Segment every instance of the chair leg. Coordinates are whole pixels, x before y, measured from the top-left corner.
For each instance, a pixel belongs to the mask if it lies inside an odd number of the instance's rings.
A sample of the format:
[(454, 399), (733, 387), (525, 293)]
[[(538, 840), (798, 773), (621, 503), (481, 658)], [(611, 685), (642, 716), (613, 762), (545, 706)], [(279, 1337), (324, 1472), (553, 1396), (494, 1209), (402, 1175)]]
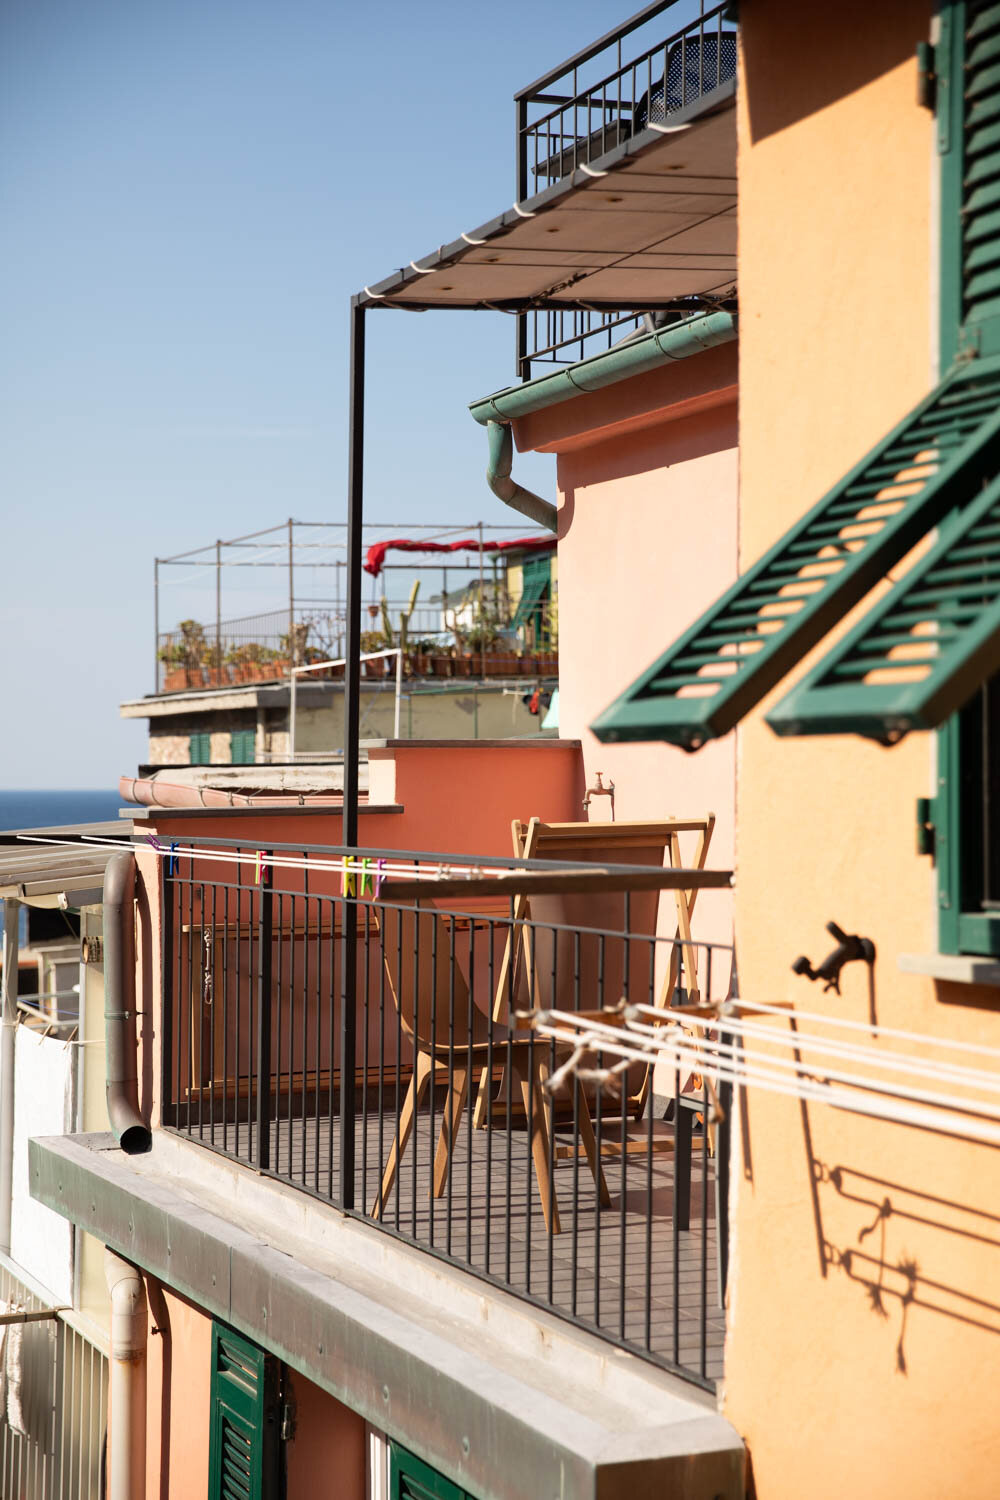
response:
[(531, 1146), (534, 1168), (547, 1229), (553, 1235), (561, 1232), (561, 1224), (549, 1162), (549, 1134), (546, 1118), (546, 1108), (539, 1082), (539, 1069), (536, 1063), (529, 1078), (527, 1057), (523, 1051), (514, 1048), (512, 1060), (513, 1073), (519, 1082), (526, 1118), (531, 1120)]
[(591, 1169), (598, 1192), (601, 1207), (610, 1207), (611, 1199), (597, 1151), (596, 1141), (589, 1109), (583, 1088), (578, 1085), (579, 1089), (578, 1120), (579, 1130), (587, 1159)]
[(419, 1051), (416, 1056), (414, 1071), (399, 1118), (397, 1132), (384, 1171), (380, 1189), (371, 1209), (371, 1217), (376, 1220), (380, 1218), (397, 1173), (400, 1159), (413, 1129), (416, 1112), (426, 1092), (433, 1070), (433, 1064), (429, 1055)]
[(690, 1229), (691, 1167), (693, 1145), (693, 1114), (687, 1107), (678, 1104), (675, 1117), (676, 1147), (674, 1154), (674, 1213), (678, 1229), (685, 1230)]
[(450, 1170), (451, 1155), (455, 1133), (458, 1128), (464, 1108), (468, 1091), (468, 1070), (455, 1068), (451, 1087), (445, 1105), (435, 1158), (433, 1178), (433, 1197), (438, 1198), (444, 1194)]

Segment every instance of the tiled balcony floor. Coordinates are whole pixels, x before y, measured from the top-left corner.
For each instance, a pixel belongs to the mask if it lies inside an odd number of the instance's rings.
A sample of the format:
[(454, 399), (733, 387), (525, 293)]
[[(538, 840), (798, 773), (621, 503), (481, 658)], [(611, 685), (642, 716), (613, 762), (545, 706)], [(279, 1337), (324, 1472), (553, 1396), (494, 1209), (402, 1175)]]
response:
[[(488, 1275), (609, 1337), (624, 1341), (696, 1376), (719, 1379), (723, 1368), (724, 1316), (719, 1295), (714, 1162), (703, 1179), (701, 1139), (695, 1136), (692, 1169), (690, 1229), (673, 1231), (674, 1166), (672, 1150), (621, 1157), (620, 1152), (604, 1159), (611, 1206), (597, 1212), (595, 1187), (585, 1158), (556, 1161), (553, 1180), (563, 1228), (559, 1235), (548, 1236), (524, 1128), (470, 1131), (467, 1111), (454, 1146), (450, 1181), (445, 1196), (432, 1200), (429, 1190), (441, 1108), (436, 1106), (432, 1133), (429, 1109), (421, 1113), (384, 1212), (386, 1227), (475, 1271)], [(271, 1169), (284, 1180), (335, 1201), (339, 1195), (339, 1120), (323, 1112), (303, 1115), (301, 1101), (295, 1101), (290, 1115), (271, 1123)], [(394, 1111), (387, 1109), (380, 1134), (377, 1108), (356, 1116), (356, 1202), (371, 1213), (395, 1128)], [(258, 1164), (255, 1124), (222, 1122), (218, 1118), (183, 1133), (254, 1165)], [(633, 1139), (646, 1137), (646, 1123), (631, 1128)], [(672, 1127), (657, 1124), (656, 1131), (672, 1139)], [(570, 1134), (559, 1131), (556, 1143), (570, 1142)], [(616, 1139), (606, 1123), (603, 1139)]]

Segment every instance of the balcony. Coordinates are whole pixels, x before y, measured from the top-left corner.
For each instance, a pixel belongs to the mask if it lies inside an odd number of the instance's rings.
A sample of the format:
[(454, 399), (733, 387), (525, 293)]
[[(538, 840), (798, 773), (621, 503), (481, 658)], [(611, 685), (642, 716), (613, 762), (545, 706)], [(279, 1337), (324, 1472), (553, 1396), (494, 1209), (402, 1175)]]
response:
[(637, 331), (648, 317), (682, 316), (703, 308), (736, 307), (736, 184), (735, 99), (737, 37), (729, 0), (712, 5), (659, 0), (516, 94), (516, 202), (503, 212), (427, 255), (399, 261), (400, 270), (365, 287), (354, 301), (357, 308), (494, 308), (518, 314), (517, 374), (530, 378), (532, 363), (573, 362)]
[[(343, 527), (292, 522), (252, 537), (239, 538), (156, 561), (155, 695), (287, 681), (292, 667), (317, 667), (308, 677), (343, 679), (344, 667), (320, 664), (344, 659), (347, 642), (346, 588)], [(529, 523), (517, 527), (476, 524), (456, 529), (466, 548), (432, 528), (409, 527), (399, 543), (421, 560), (389, 561), (396, 554), (383, 535), (401, 528), (366, 527), (365, 543), (372, 582), (362, 613), (362, 652), (403, 650), (403, 676), (418, 693), (422, 679), (558, 677), (558, 582), (548, 562), (544, 533), (532, 533)], [(179, 603), (199, 609), (196, 568), (214, 573), (216, 615), (182, 620), (174, 629), (160, 630), (159, 613), (168, 585), (183, 589)], [(271, 608), (223, 619), (222, 602), (246, 582), (236, 569), (279, 569), (279, 591), (262, 584), (257, 596)], [(395, 661), (383, 658), (364, 662), (366, 679), (395, 676)], [(428, 553), (449, 553), (436, 563), (420, 556), (424, 546)]]
[(440, 855), (364, 850), (365, 869), (342, 849), (282, 846), (258, 852), (232, 840), (198, 839), (199, 859), (177, 852), (165, 871), (162, 1120), (168, 1130), (270, 1175), (703, 1386), (722, 1375), (729, 1121), (705, 1130), (713, 1109), (707, 1090), (675, 1070), (631, 1068), (620, 1087), (571, 1076), (550, 1094), (545, 1082), (567, 1061), (564, 1052), (525, 1029), (522, 1013), (550, 1006), (579, 1013), (628, 999), (668, 1007), (687, 997), (728, 993), (732, 950), (679, 936), (696, 888), (728, 884), (726, 873), (664, 869), (654, 849), (636, 848), (631, 865), (483, 859), (473, 875), (452, 875)]

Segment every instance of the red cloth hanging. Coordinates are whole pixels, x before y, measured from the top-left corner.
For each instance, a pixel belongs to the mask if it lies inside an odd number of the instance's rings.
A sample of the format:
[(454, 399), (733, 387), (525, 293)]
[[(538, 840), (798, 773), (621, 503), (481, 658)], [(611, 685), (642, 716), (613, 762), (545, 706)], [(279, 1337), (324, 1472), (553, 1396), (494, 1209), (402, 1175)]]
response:
[(464, 551), (500, 552), (510, 550), (519, 550), (527, 552), (538, 552), (556, 549), (557, 537), (534, 537), (500, 541), (483, 541), (481, 545), (478, 539), (469, 539), (447, 543), (438, 543), (408, 539), (396, 539), (381, 541), (373, 544), (368, 548), (363, 569), (374, 577), (378, 577), (384, 565), (386, 554), (390, 549), (409, 552), (442, 553)]

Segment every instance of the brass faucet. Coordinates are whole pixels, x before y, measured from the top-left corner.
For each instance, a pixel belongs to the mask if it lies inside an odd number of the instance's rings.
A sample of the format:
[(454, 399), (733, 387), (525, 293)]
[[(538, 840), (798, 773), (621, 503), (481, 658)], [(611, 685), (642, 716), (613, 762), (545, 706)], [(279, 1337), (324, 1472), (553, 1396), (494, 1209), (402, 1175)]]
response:
[(588, 788), (582, 805), (584, 812), (588, 811), (592, 797), (599, 796), (610, 796), (611, 822), (615, 819), (614, 807), (615, 785), (611, 780), (606, 787), (602, 779), (603, 772), (596, 771), (596, 785)]

